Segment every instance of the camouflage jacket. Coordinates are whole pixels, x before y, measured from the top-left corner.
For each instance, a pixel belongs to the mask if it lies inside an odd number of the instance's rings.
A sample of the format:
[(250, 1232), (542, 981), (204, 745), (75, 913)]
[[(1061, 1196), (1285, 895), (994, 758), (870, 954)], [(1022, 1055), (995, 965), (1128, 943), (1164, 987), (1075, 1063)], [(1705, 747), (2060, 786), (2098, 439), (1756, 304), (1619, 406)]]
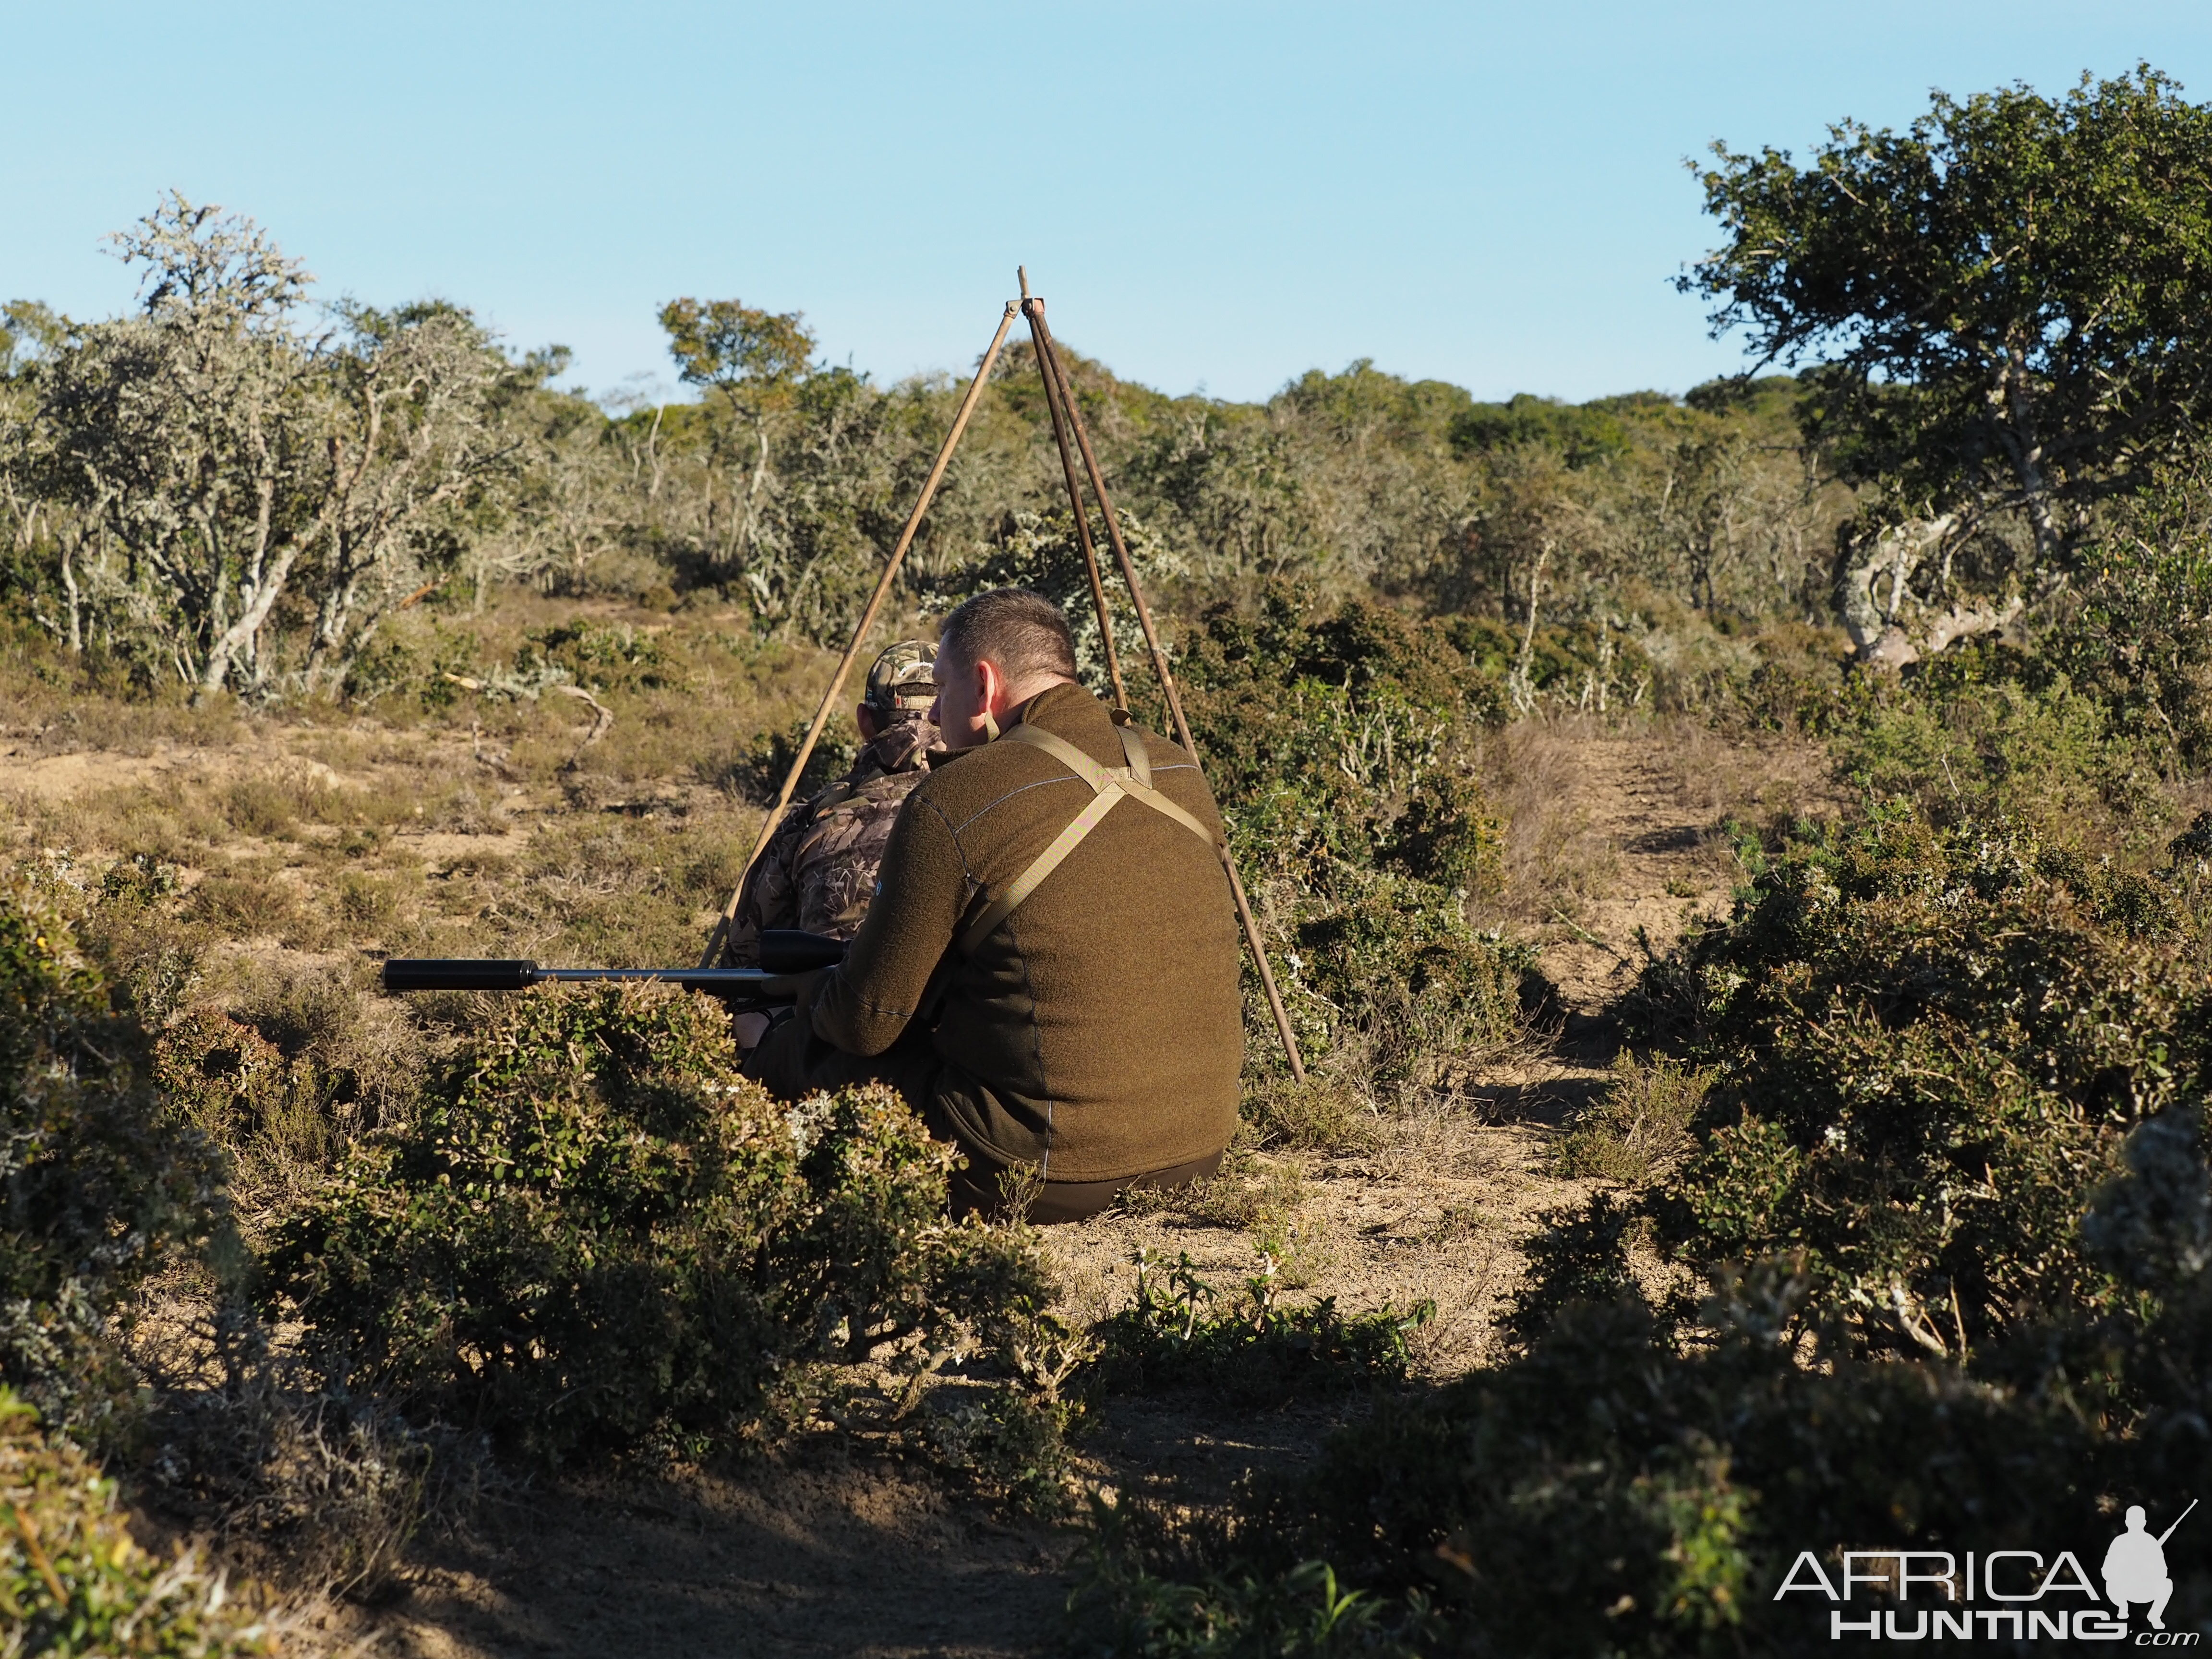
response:
[(872, 898), (886, 842), (902, 802), (928, 770), (927, 751), (938, 743), (938, 730), (924, 718), (894, 724), (863, 748), (848, 775), (786, 814), (746, 879), (721, 961), (726, 967), (757, 964), (759, 933), (765, 929), (801, 929), (848, 940), (856, 933)]

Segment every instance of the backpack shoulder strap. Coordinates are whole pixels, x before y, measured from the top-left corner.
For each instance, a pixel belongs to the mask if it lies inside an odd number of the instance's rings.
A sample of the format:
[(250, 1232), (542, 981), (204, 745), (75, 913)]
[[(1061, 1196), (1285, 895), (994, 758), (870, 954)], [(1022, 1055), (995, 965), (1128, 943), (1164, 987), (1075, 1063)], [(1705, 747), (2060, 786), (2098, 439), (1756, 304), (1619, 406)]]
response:
[(1140, 788), (1152, 789), (1153, 784), (1149, 752), (1143, 737), (1133, 726), (1124, 725), (1115, 728), (1125, 753), (1132, 779)]
[(1154, 784), (1148, 751), (1143, 736), (1133, 726), (1124, 726), (1115, 728), (1129, 763), (1125, 785), (1131, 799), (1169, 817), (1218, 851), (1224, 845), (1200, 820), (1167, 798)]

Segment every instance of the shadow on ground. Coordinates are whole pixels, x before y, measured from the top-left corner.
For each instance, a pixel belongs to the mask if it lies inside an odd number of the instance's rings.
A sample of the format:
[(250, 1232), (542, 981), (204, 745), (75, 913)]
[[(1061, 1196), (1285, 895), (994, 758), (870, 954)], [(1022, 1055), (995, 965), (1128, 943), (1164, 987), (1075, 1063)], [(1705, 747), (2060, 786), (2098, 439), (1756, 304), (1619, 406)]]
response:
[[(1485, 1122), (1530, 1124), (1555, 1128), (1570, 1121), (1612, 1085), (1610, 1077), (1567, 1075), (1474, 1086), (1466, 1091), (1466, 1100)], [(1611, 1049), (1599, 1051), (1609, 1058)]]
[(1042, 1528), (1003, 1524), (890, 1462), (783, 1467), (748, 1476), (564, 1482), (487, 1506), (467, 1536), (422, 1554), (409, 1598), (386, 1615), (392, 1650), (419, 1656), (612, 1655), (625, 1659), (748, 1656), (935, 1656), (980, 1659), (1056, 1650), (1069, 1540)]

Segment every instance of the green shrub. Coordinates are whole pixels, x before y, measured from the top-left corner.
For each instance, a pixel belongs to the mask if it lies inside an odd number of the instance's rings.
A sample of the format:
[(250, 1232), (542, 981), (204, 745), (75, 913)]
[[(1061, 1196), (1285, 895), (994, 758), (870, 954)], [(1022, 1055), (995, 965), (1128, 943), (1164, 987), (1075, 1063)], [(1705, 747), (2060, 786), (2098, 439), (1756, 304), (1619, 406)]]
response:
[[(793, 720), (787, 727), (760, 732), (740, 754), (732, 770), (732, 781), (748, 794), (773, 803), (805, 738), (811, 716), (802, 716)], [(793, 799), (805, 801), (851, 769), (860, 750), (854, 737), (842, 734), (842, 723), (825, 729), (808, 758)]]
[[(2080, 1220), (2106, 1267), (2141, 1293), (2118, 1313), (2046, 1325), (2044, 1369), (2032, 1378), (1975, 1377), (1949, 1364), (1858, 1357), (1816, 1334), (1808, 1347), (1790, 1337), (1809, 1285), (1783, 1262), (1725, 1270), (1689, 1325), (1657, 1316), (1620, 1278), (1586, 1277), (1546, 1317), (1526, 1351), (1423, 1398), (1381, 1400), (1371, 1417), (1338, 1433), (1305, 1473), (1261, 1482), (1223, 1522), (1194, 1522), (1131, 1503), (1102, 1518), (1077, 1599), (1129, 1654), (1307, 1652), (1317, 1562), (1329, 1564), (1333, 1594), (1364, 1593), (1358, 1639), (1389, 1653), (1790, 1655), (1832, 1651), (1826, 1601), (1774, 1595), (1802, 1550), (1836, 1570), (1842, 1548), (2073, 1551), (2092, 1567), (2126, 1504), (2145, 1501), (2168, 1515), (2212, 1474), (2203, 1423), (2212, 1390), (2212, 1203), (2199, 1113), (2186, 1107), (2148, 1121), (2125, 1143), (2122, 1174)], [(2212, 1612), (2212, 1571), (2178, 1558), (2169, 1628), (2197, 1629)], [(1626, 1212), (1601, 1203), (1578, 1223), (1592, 1261), (1608, 1254), (1603, 1227)]]
[(0, 1651), (66, 1659), (75, 1656), (113, 1656), (117, 1659), (204, 1659), (278, 1652), (271, 1626), (216, 1572), (209, 1572), (188, 1550), (166, 1560), (149, 1554), (132, 1540), (113, 1483), (69, 1443), (40, 1436), (36, 1411), (10, 1389), (0, 1385), (0, 1491), (5, 1493), (7, 1525), (0, 1526)]
[(584, 620), (555, 626), (532, 633), (515, 654), (514, 672), (518, 678), (552, 682), (555, 670), (576, 684), (593, 690), (631, 691), (684, 689), (684, 677), (655, 635), (629, 628)]
[(1539, 1225), (1525, 1243), (1528, 1276), (1510, 1301), (1500, 1325), (1507, 1334), (1526, 1343), (1540, 1335), (1562, 1309), (1585, 1304), (1606, 1304), (1639, 1295), (1627, 1261), (1627, 1243), (1643, 1220), (1638, 1206), (1601, 1192), (1583, 1205), (1542, 1212), (1536, 1217)]
[(1690, 1146), (1689, 1128), (1712, 1085), (1713, 1071), (1688, 1066), (1661, 1055), (1646, 1063), (1626, 1050), (1613, 1062), (1612, 1080), (1597, 1099), (1568, 1124), (1558, 1145), (1556, 1160), (1561, 1173), (1571, 1176), (1590, 1176), (1627, 1184), (1644, 1183), (1669, 1168)]
[(1069, 1648), (1074, 1653), (1120, 1659), (1323, 1659), (1324, 1656), (1370, 1655), (1381, 1659), (1405, 1659), (1417, 1650), (1403, 1633), (1389, 1626), (1407, 1621), (1369, 1593), (1340, 1586), (1334, 1569), (1323, 1561), (1304, 1562), (1278, 1576), (1246, 1571), (1205, 1576), (1193, 1584), (1157, 1573), (1126, 1537), (1127, 1518), (1116, 1506), (1097, 1502), (1091, 1518), (1097, 1536), (1079, 1559), (1078, 1583), (1069, 1604)]
[(1276, 1402), (1299, 1393), (1405, 1382), (1411, 1373), (1410, 1334), (1434, 1318), (1435, 1304), (1425, 1301), (1402, 1314), (1388, 1308), (1372, 1315), (1344, 1316), (1331, 1297), (1297, 1306), (1283, 1305), (1273, 1257), (1235, 1293), (1225, 1295), (1197, 1275), (1186, 1253), (1171, 1267), (1140, 1251), (1136, 1288), (1131, 1304), (1097, 1328), (1102, 1349), (1094, 1376), (1107, 1389), (1134, 1390), (1178, 1386), (1208, 1388), (1242, 1403)]
[(747, 1433), (793, 1369), (966, 1316), (981, 1319), (1023, 1296), (1042, 1302), (1035, 1266), (1013, 1239), (943, 1220), (949, 1147), (931, 1141), (897, 1097), (880, 1088), (848, 1091), (784, 1109), (738, 1073), (738, 1055), (720, 1004), (661, 988), (635, 985), (536, 993), (516, 1000), (473, 1045), (451, 1080), (405, 1133), (351, 1157), (324, 1195), (285, 1226), (268, 1262), (270, 1283), (317, 1332), (407, 1400), (544, 1456), (647, 1443), (711, 1449)]
[[(1218, 606), (1185, 643), (1177, 666), (1188, 713), (1231, 830), (1232, 847), (1273, 936), (1276, 972), (1308, 1060), (1321, 1062), (1334, 1053), (1391, 1091), (1454, 1088), (1469, 1062), (1492, 1057), (1519, 1037), (1533, 960), (1469, 924), (1469, 902), (1497, 890), (1502, 878), (1502, 831), (1476, 777), (1468, 738), (1504, 717), (1496, 678), (1477, 666), (1443, 627), (1359, 600), (1322, 613), (1297, 588), (1275, 585), (1249, 617)], [(1246, 997), (1254, 1025), (1247, 1049), (1263, 1077), (1279, 1053), (1254, 976)]]
[[(1499, 832), (1472, 782), (1456, 765), (1455, 740), (1467, 731), (1501, 723), (1506, 709), (1495, 679), (1474, 667), (1443, 629), (1359, 600), (1322, 616), (1298, 589), (1279, 586), (1269, 590), (1252, 618), (1216, 607), (1185, 645), (1176, 667), (1187, 711), (1246, 868), (1291, 876), (1308, 887), (1324, 885), (1336, 864), (1397, 868), (1428, 879), (1455, 867), (1484, 880), (1494, 878)], [(1418, 806), (1416, 820), (1401, 829), (1401, 819)]]
[(56, 1425), (82, 1436), (108, 1433), (133, 1383), (111, 1337), (110, 1322), (126, 1297), (177, 1252), (205, 1245), (222, 1225), (220, 1159), (202, 1133), (166, 1118), (153, 1091), (151, 1057), (143, 1030), (98, 969), (80, 951), (67, 918), (33, 890), (0, 894), (0, 1379), (22, 1391)]
[(2087, 550), (2075, 586), (2079, 601), (2050, 644), (2050, 653), (2074, 681), (2106, 704), (2114, 729), (2183, 767), (2199, 771), (2212, 757), (2212, 542), (2208, 542), (2207, 522), (2212, 495), (2200, 457), (2190, 466), (2168, 473), (2151, 489), (2122, 505), (2107, 531)]
[(1693, 1267), (1787, 1255), (1807, 1281), (1803, 1320), (1832, 1322), (1861, 1352), (1964, 1353), (2051, 1316), (2108, 1307), (2117, 1291), (2108, 1273), (2081, 1249), (2077, 1222), (2096, 1188), (2118, 1173), (2120, 1141), (2135, 1125), (2204, 1085), (2212, 1055), (2212, 983), (2164, 939), (2181, 924), (2167, 884), (2095, 865), (2020, 830), (1945, 833), (1904, 814), (1775, 861), (1729, 923), (1697, 935), (1667, 988), (1694, 1050), (1721, 1070), (1698, 1124), (1700, 1145), (1655, 1200), (1662, 1244)]
[(2158, 770), (2139, 744), (2116, 731), (2110, 708), (2039, 659), (1992, 644), (1977, 642), (1956, 648), (1894, 680), (1875, 670), (1860, 676), (1855, 707), (1833, 720), (1832, 752), (1839, 775), (1875, 802), (1906, 801), (1936, 823), (1964, 827), (2003, 816), (2076, 842), (2090, 832), (2155, 804)]
[[(1195, 1522), (1129, 1502), (1101, 1517), (1077, 1600), (1128, 1654), (1307, 1652), (1318, 1561), (1333, 1568), (1332, 1593), (1364, 1592), (1358, 1638), (1389, 1653), (1804, 1655), (1833, 1651), (1825, 1600), (1774, 1594), (1803, 1550), (1835, 1572), (1842, 1548), (2072, 1551), (2092, 1569), (2126, 1505), (2142, 1501), (2166, 1517), (2212, 1474), (2203, 1415), (2212, 1399), (2212, 1200), (2200, 1111), (2187, 1105), (2146, 1121), (2124, 1143), (2121, 1174), (2079, 1219), (2092, 1249), (2138, 1297), (2113, 1315), (2048, 1324), (2041, 1334), (2046, 1368), (2032, 1378), (1981, 1377), (1929, 1360), (1863, 1359), (1816, 1335), (1809, 1348), (1788, 1338), (1809, 1285), (1783, 1262), (1723, 1271), (1690, 1327), (1656, 1316), (1621, 1281), (1591, 1280), (1559, 1304), (1526, 1351), (1423, 1398), (1380, 1401), (1371, 1417), (1336, 1434), (1307, 1472), (1261, 1483), (1224, 1522)], [(2199, 1629), (2212, 1614), (2212, 1570), (2177, 1554), (2168, 1628)]]
[(1371, 1419), (1335, 1436), (1310, 1474), (1257, 1492), (1228, 1541), (1209, 1552), (1218, 1579), (1286, 1583), (1305, 1561), (1327, 1560), (1342, 1584), (1370, 1593), (1384, 1630), (1419, 1653), (1490, 1652), (1521, 1655), (1788, 1653), (1831, 1650), (1825, 1604), (1771, 1598), (1798, 1550), (1870, 1545), (1983, 1550), (2102, 1537), (2097, 1448), (2063, 1411), (1983, 1389), (1917, 1365), (1805, 1370), (1784, 1350), (1740, 1334), (1709, 1354), (1672, 1355), (1638, 1310), (1585, 1306), (1561, 1318), (1525, 1358), (1474, 1375), (1425, 1401), (1380, 1405)]

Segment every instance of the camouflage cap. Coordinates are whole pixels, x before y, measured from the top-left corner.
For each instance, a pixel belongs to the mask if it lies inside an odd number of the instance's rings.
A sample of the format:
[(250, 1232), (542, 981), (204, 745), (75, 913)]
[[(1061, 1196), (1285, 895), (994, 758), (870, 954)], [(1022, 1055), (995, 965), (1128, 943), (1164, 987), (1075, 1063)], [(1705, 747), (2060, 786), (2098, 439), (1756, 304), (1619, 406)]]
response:
[(933, 678), (935, 648), (931, 642), (909, 639), (895, 643), (880, 653), (869, 670), (862, 701), (878, 712), (894, 716), (926, 714), (937, 696)]

